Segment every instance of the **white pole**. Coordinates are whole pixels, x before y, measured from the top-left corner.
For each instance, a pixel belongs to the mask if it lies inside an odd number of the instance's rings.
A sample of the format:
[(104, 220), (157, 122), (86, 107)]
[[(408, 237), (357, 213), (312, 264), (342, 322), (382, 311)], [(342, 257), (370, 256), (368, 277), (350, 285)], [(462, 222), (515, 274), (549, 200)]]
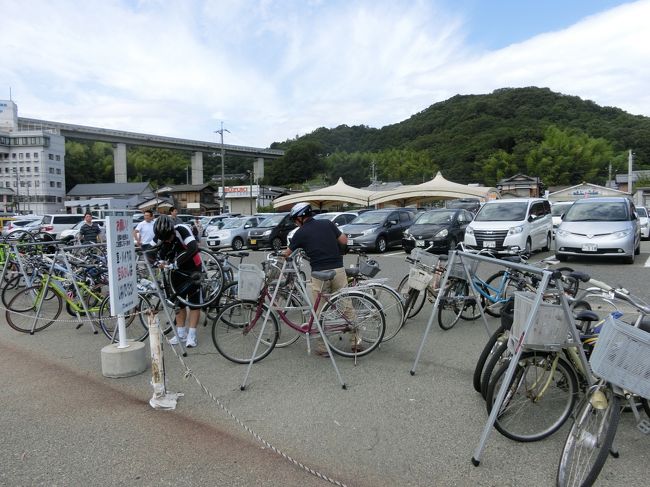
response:
[(118, 326), (118, 333), (119, 343), (117, 347), (119, 349), (129, 348), (126, 337), (126, 329), (125, 318), (123, 314), (117, 314)]

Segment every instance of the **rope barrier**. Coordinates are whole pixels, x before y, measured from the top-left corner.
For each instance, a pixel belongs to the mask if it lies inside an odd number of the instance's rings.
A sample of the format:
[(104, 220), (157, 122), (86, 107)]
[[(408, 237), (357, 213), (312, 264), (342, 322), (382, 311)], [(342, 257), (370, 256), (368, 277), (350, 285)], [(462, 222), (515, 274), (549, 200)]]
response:
[[(169, 344), (169, 339), (165, 336), (167, 344), (179, 361), (184, 369), (182, 376), (184, 380), (193, 378), (201, 390), (228, 416), (245, 431), (264, 446), (287, 461), (314, 476), (338, 487), (347, 487), (347, 485), (320, 472), (308, 466), (276, 447), (253, 430), (241, 420), (229, 409), (204, 385), (198, 377), (187, 364), (183, 358), (178, 352), (175, 347)], [(61, 320), (50, 320), (46, 318), (37, 318), (44, 320), (62, 323), (68, 323), (83, 324), (87, 323), (96, 324), (96, 320), (89, 319)], [(19, 312), (10, 310), (0, 305), (0, 310), (18, 314)], [(148, 313), (148, 310), (135, 312), (138, 314)]]

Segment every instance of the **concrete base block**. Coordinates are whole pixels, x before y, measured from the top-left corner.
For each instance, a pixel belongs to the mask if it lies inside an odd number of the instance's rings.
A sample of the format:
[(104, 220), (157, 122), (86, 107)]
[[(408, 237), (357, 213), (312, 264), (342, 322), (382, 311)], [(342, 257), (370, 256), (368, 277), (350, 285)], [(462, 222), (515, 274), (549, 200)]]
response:
[(106, 377), (113, 378), (128, 377), (136, 375), (145, 371), (147, 367), (147, 355), (145, 347), (145, 343), (137, 341), (128, 341), (128, 348), (118, 348), (118, 344), (114, 344), (108, 345), (102, 348), (101, 352), (102, 374)]

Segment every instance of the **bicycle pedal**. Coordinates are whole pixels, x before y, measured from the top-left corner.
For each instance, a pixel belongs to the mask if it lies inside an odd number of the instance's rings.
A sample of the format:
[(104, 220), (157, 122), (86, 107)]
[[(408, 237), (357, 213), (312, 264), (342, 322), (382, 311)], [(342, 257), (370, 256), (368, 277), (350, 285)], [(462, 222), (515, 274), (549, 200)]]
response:
[(642, 419), (637, 425), (637, 429), (641, 432), (647, 435), (650, 434), (650, 420)]

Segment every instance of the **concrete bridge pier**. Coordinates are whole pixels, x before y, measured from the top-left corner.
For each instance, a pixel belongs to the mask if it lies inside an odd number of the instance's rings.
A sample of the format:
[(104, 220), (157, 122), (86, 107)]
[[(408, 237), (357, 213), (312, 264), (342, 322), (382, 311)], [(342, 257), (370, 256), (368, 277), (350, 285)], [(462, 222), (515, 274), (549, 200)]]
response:
[(116, 143), (113, 148), (114, 162), (114, 167), (115, 183), (127, 183), (127, 158), (126, 143)]
[(264, 175), (264, 158), (262, 157), (258, 157), (255, 161), (253, 166), (254, 178), (255, 183), (258, 184), (261, 179), (263, 179)]
[(200, 185), (204, 183), (203, 162), (203, 152), (197, 151), (192, 154), (191, 159), (191, 185)]

